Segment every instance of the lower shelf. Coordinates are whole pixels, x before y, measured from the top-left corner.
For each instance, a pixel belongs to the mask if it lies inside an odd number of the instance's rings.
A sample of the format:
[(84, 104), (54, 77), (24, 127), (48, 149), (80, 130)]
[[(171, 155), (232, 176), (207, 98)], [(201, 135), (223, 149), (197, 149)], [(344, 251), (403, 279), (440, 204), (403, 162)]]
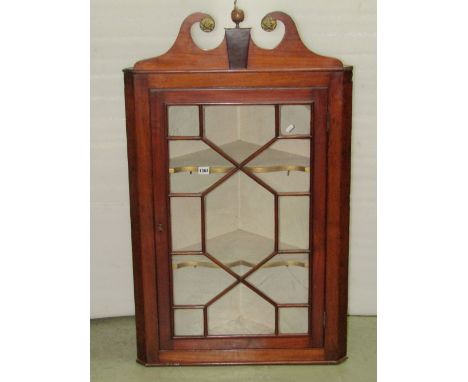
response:
[(207, 240), (207, 255), (180, 252), (172, 255), (173, 283), (173, 298), (175, 311), (175, 336), (192, 336), (203, 335), (204, 329), (203, 308), (207, 309), (207, 335), (274, 335), (277, 323), (280, 334), (306, 334), (309, 329), (308, 309), (309, 293), (309, 253), (289, 245), (280, 245), (286, 253), (274, 253), (274, 240), (240, 229)]
[[(269, 255), (273, 253), (274, 249), (274, 240), (248, 231), (238, 229), (234, 231), (208, 239), (206, 249), (208, 253), (239, 274), (243, 274)], [(287, 243), (279, 242), (279, 252), (288, 252), (307, 253), (308, 249), (303, 250)], [(194, 253), (194, 248), (202, 248), (200, 243), (192, 244), (173, 253), (176, 254)], [(196, 263), (186, 262), (175, 265), (178, 268), (188, 266), (217, 267), (209, 262)], [(294, 262), (291, 258), (291, 262), (278, 262), (270, 265), (267, 267), (278, 266), (291, 265), (307, 267), (307, 263), (303, 263)]]

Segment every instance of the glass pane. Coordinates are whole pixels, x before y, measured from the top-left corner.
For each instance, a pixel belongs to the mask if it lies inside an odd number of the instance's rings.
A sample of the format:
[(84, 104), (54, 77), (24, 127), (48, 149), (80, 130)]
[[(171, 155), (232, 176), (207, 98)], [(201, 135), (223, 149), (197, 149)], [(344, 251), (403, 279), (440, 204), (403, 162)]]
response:
[(292, 303), (308, 303), (309, 297), (309, 254), (281, 254), (274, 257), (246, 279), (248, 281), (276, 302), (285, 304)]
[(309, 249), (309, 217), (310, 213), (309, 208), (310, 204), (307, 196), (302, 197), (296, 196), (279, 197), (279, 249)]
[(199, 136), (199, 110), (198, 106), (169, 106), (168, 109), (168, 114), (169, 136)]
[(275, 326), (275, 309), (272, 305), (243, 285), (239, 285), (223, 296), (208, 308), (208, 331), (209, 335), (219, 335), (274, 334)]
[(229, 171), (233, 168), (233, 165), (201, 141), (183, 141), (171, 141), (169, 145), (170, 159), (170, 189), (172, 193), (195, 193), (202, 192), (225, 175)]
[(175, 305), (201, 305), (206, 303), (234, 282), (234, 278), (205, 256), (201, 255), (177, 255), (172, 257), (173, 279), (173, 300)]
[(284, 105), (280, 107), (281, 121), (281, 135), (311, 135), (311, 109), (310, 105)]
[(309, 314), (308, 316), (309, 308), (279, 308), (279, 332), (282, 334), (303, 334), (308, 333), (309, 329)]
[(252, 105), (254, 106), (208, 106), (204, 107), (205, 123), (205, 136), (238, 162), (241, 162), (270, 140), (275, 136), (275, 110), (274, 106)]
[(197, 197), (192, 197), (188, 198), (182, 197), (174, 197), (170, 199), (171, 227), (172, 251), (201, 251), (201, 199)]
[[(203, 107), (203, 128), (200, 133), (199, 108), (195, 106), (168, 107), (169, 134), (173, 136), (203, 136), (193, 140), (181, 139), (169, 141), (170, 194), (204, 194), (199, 197), (192, 195), (170, 196), (171, 241), (172, 251), (181, 252), (206, 251), (206, 255), (184, 253), (172, 256), (174, 333), (180, 336), (203, 336), (203, 310), (194, 305), (207, 305), (209, 335), (270, 335), (275, 333), (275, 309), (270, 300), (280, 304), (307, 304), (309, 300), (309, 253), (309, 225), (310, 205), (309, 196), (280, 196), (278, 210), (278, 237), (275, 238), (275, 196), (269, 189), (279, 193), (310, 193), (311, 153), (311, 139), (278, 139), (265, 150), (257, 154), (241, 169), (222, 156), (227, 155), (239, 164), (275, 138), (275, 105), (213, 105)], [(311, 135), (311, 105), (285, 105), (280, 107), (280, 135)], [(308, 333), (308, 308), (282, 308), (279, 312), (279, 329), (281, 333)], [(229, 273), (208, 258), (212, 256), (237, 275), (244, 275), (268, 256), (274, 256), (247, 278), (248, 287), (240, 280), (238, 285), (224, 293), (237, 280)], [(280, 250), (297, 250), (304, 253), (278, 254), (274, 252), (276, 239)], [(210, 140), (221, 150), (221, 154), (205, 143), (201, 138)], [(205, 216), (201, 216), (203, 200)], [(202, 231), (206, 240), (202, 244)]]
[(295, 139), (293, 140), (279, 140), (247, 164), (248, 170), (269, 185), (276, 191), (281, 192), (308, 192), (310, 189), (310, 139)]
[(203, 319), (203, 310), (199, 309), (174, 309), (174, 334), (177, 336), (199, 336), (204, 334)]
[(273, 252), (274, 248), (274, 198), (271, 193), (243, 173), (238, 172), (206, 196), (206, 212), (207, 252), (229, 267), (233, 271), (241, 275), (247, 272), (262, 260)]

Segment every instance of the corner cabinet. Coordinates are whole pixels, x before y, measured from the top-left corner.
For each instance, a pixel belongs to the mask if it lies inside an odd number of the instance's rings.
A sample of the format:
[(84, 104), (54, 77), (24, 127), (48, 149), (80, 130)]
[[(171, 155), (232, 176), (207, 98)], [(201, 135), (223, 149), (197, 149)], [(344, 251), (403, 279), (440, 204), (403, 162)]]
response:
[[(274, 12), (263, 18), (262, 27), (268, 32), (280, 21), (285, 25), (285, 37), (274, 50), (258, 48), (251, 39), (249, 28), (227, 28), (225, 38), (217, 49), (203, 51), (193, 43), (190, 32), (192, 25), (199, 22), (204, 31), (213, 30), (214, 20), (204, 13), (193, 14), (184, 21), (175, 44), (165, 55), (135, 63), (133, 68), (124, 70), (127, 126), (137, 344), (137, 361), (145, 365), (251, 364), (293, 364), (338, 363), (346, 358), (346, 338), (352, 70), (336, 59), (317, 55), (303, 46), (291, 17), (281, 12)], [(238, 24), (243, 13), (235, 8), (232, 19)]]

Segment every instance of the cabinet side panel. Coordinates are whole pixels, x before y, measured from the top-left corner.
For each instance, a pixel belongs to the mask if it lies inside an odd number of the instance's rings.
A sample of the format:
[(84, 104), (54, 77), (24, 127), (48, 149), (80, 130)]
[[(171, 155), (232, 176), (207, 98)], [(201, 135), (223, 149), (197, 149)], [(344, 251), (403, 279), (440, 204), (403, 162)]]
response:
[(348, 274), (349, 252), (349, 232), (350, 210), (350, 187), (351, 165), (351, 143), (352, 121), (352, 76), (353, 72), (350, 71), (343, 74), (343, 113), (342, 126), (343, 130), (342, 135), (342, 165), (343, 171), (341, 179), (342, 184), (341, 191), (341, 243), (340, 266), (340, 285), (339, 289), (340, 293), (339, 318), (340, 322), (339, 326), (340, 330), (339, 337), (340, 347), (343, 351), (342, 357), (346, 355), (347, 347), (347, 325), (348, 303)]
[(329, 108), (330, 114), (328, 165), (327, 236), (326, 295), (326, 337), (325, 344), (327, 359), (332, 360), (340, 359), (346, 355), (346, 344), (348, 275), (349, 203), (350, 150), (351, 110), (351, 95), (352, 85), (347, 74), (338, 73), (332, 75), (330, 86)]
[(133, 267), (136, 324), (137, 338), (137, 352), (138, 360), (142, 362), (157, 362), (157, 349), (156, 294), (154, 256), (153, 217), (152, 201), (151, 152), (149, 134), (148, 108), (147, 93), (145, 89), (145, 84), (138, 80), (129, 72), (124, 73), (125, 86), (126, 118), (127, 128), (127, 149), (129, 172), (130, 204), (131, 218)]
[(127, 152), (128, 164), (129, 188), (132, 250), (134, 290), (136, 329), (137, 343), (137, 355), (138, 359), (145, 360), (145, 334), (143, 310), (143, 302), (141, 272), (141, 250), (139, 237), (140, 235), (139, 216), (137, 175), (136, 173), (137, 167), (135, 134), (135, 115), (134, 92), (134, 86), (133, 75), (128, 72), (124, 72), (125, 96), (126, 125), (127, 141)]

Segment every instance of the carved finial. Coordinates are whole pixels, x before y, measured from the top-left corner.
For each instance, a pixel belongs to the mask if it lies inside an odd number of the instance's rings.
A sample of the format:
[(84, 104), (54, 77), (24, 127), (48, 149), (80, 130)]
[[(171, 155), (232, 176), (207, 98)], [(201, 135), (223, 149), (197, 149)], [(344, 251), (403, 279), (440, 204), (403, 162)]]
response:
[(244, 12), (243, 10), (238, 8), (237, 5), (237, 0), (235, 0), (234, 3), (234, 8), (231, 13), (231, 17), (232, 21), (236, 24), (236, 28), (239, 28), (239, 24), (244, 21), (244, 16), (245, 18)]

